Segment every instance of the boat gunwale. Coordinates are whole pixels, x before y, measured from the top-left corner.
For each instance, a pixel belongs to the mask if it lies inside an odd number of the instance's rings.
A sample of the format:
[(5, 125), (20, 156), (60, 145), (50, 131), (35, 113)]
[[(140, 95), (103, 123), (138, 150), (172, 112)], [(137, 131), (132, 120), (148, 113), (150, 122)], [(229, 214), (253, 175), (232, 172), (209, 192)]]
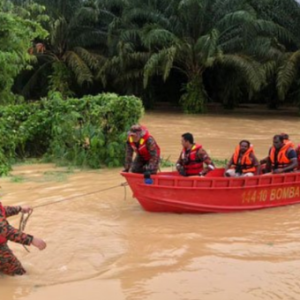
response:
[(174, 189), (201, 190), (222, 190), (220, 189), (229, 190), (246, 189), (253, 188), (257, 189), (258, 188), (264, 188), (273, 187), (271, 188), (278, 187), (283, 187), (288, 185), (295, 184), (300, 186), (300, 180), (296, 182), (280, 183), (264, 185), (253, 185), (249, 186), (245, 185), (246, 186), (228, 187), (224, 187), (226, 186), (220, 187), (213, 187), (215, 186), (209, 187), (205, 187), (189, 186), (191, 187), (185, 186), (172, 186), (153, 184), (137, 183), (137, 185), (145, 187), (146, 186), (152, 188), (167, 188)]

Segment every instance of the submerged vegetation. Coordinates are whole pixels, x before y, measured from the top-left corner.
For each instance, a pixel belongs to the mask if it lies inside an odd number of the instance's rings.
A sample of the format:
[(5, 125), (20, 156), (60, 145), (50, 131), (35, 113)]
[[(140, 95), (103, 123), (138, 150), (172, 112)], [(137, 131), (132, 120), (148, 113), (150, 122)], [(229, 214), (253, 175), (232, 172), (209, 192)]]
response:
[(10, 164), (20, 158), (45, 157), (50, 161), (78, 166), (85, 166), (93, 168), (98, 168), (104, 165), (111, 167), (122, 165), (124, 158), (126, 133), (132, 123), (136, 123), (143, 113), (142, 101), (133, 96), (118, 96), (114, 94), (101, 94), (97, 96), (86, 96), (81, 99), (63, 99), (60, 93), (52, 93), (48, 98), (36, 103), (32, 103), (16, 105), (9, 105), (0, 107), (0, 133), (2, 137), (0, 144), (1, 171), (4, 174), (8, 172)]

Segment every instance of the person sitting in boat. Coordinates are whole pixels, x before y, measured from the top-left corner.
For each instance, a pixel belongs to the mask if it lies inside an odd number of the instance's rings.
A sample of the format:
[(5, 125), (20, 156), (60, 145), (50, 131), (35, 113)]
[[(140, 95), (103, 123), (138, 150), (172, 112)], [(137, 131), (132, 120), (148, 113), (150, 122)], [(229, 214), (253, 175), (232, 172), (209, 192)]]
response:
[(292, 148), (292, 143), (286, 142), (282, 135), (275, 135), (273, 138), (273, 147), (269, 150), (269, 154), (268, 159), (266, 166), (266, 171), (275, 174), (285, 173), (289, 172), (293, 172), (298, 166), (297, 156), (296, 151)]
[(40, 250), (42, 250), (46, 247), (46, 243), (40, 239), (27, 234), (23, 233), (9, 225), (6, 218), (17, 214), (21, 212), (26, 213), (30, 212), (32, 209), (29, 207), (13, 206), (15, 207), (7, 206), (2, 206), (0, 201), (0, 272), (11, 276), (18, 275), (22, 275), (27, 272), (23, 267), (19, 260), (15, 257), (13, 253), (8, 246), (7, 243), (8, 240), (25, 245), (32, 245), (36, 247)]
[[(123, 172), (143, 173), (146, 171), (152, 174), (156, 174), (159, 167), (160, 155), (160, 149), (154, 138), (150, 134), (146, 127), (138, 125), (133, 125), (128, 133), (128, 137), (126, 145), (126, 154), (125, 167)], [(136, 155), (133, 161), (133, 156), (134, 152)]]
[(288, 134), (284, 133), (281, 133), (280, 136), (282, 136), (284, 141), (285, 146), (287, 144), (288, 144), (292, 147), (294, 148), (294, 144), (293, 143), (290, 139)]
[(253, 147), (248, 140), (242, 140), (236, 148), (234, 153), (230, 160), (225, 168), (225, 173), (223, 174), (227, 177), (242, 177), (258, 175), (259, 173), (259, 163), (254, 153)]
[[(261, 170), (262, 173), (266, 173), (269, 171), (266, 168), (266, 167), (268, 160), (269, 156), (265, 157), (264, 159), (260, 160)], [(287, 144), (288, 144), (292, 147), (294, 148), (294, 145), (290, 139), (288, 134), (286, 133), (281, 133), (280, 136), (282, 136), (284, 141), (285, 146)]]
[[(196, 175), (205, 176), (207, 173), (215, 168), (214, 164), (211, 159), (207, 153), (202, 147), (201, 145), (194, 143), (194, 139), (192, 133), (183, 133), (181, 143), (182, 143), (183, 149), (177, 162), (176, 167), (179, 173), (184, 176), (191, 176)], [(204, 164), (207, 166), (204, 168)]]

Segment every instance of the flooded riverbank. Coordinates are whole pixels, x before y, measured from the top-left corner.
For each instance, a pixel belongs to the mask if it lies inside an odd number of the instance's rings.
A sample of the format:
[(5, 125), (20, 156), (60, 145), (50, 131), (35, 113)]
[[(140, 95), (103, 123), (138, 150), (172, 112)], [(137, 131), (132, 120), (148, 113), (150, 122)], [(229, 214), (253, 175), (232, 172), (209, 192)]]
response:
[[(202, 215), (153, 214), (143, 211), (128, 189), (125, 198), (124, 187), (119, 187), (97, 193), (92, 193), (121, 184), (124, 180), (119, 174), (120, 169), (78, 171), (43, 164), (17, 166), (12, 173), (13, 177), (1, 179), (2, 202), (6, 205), (28, 205), (36, 206), (74, 197), (68, 201), (35, 209), (25, 231), (46, 239), (49, 248), (42, 252), (32, 248), (29, 254), (19, 245), (10, 243), (11, 247), (27, 269), (28, 275), (13, 278), (0, 276), (0, 295), (3, 300), (49, 300), (54, 298), (64, 300), (94, 300), (104, 297), (110, 299), (183, 300), (264, 299), (297, 299), (300, 289), (298, 278), (300, 274), (299, 244), (300, 228), (300, 205), (259, 211), (234, 214)], [(180, 153), (180, 135), (188, 131), (194, 134), (196, 140), (215, 158), (228, 159), (241, 139), (248, 139), (253, 142), (258, 158), (266, 156), (274, 134), (287, 131), (295, 143), (300, 142), (299, 121), (298, 117), (266, 116), (209, 115), (203, 116), (188, 116), (177, 113), (167, 114), (153, 112), (146, 115), (141, 123), (147, 126), (160, 145), (163, 157), (175, 162)], [(19, 217), (12, 217), (11, 224), (18, 226)]]

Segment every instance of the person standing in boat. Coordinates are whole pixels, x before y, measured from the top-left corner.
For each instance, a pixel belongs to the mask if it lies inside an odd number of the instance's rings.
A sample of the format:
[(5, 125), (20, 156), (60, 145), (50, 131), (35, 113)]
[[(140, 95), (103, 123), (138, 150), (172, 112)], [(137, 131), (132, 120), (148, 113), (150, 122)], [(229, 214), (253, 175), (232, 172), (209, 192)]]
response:
[[(211, 170), (215, 169), (215, 166), (211, 159), (207, 153), (202, 147), (201, 145), (194, 143), (194, 139), (192, 133), (184, 133), (182, 136), (181, 143), (183, 148), (176, 165), (177, 170), (181, 175), (186, 176), (190, 176), (197, 175), (204, 176)], [(204, 168), (204, 164), (207, 166)]]
[(259, 163), (254, 153), (253, 147), (248, 140), (242, 140), (236, 148), (235, 151), (230, 160), (225, 168), (225, 173), (223, 174), (227, 177), (242, 177), (258, 175), (259, 173)]
[[(126, 145), (126, 155), (124, 172), (143, 173), (148, 172), (152, 174), (156, 174), (158, 170), (159, 166), (160, 158), (160, 149), (154, 138), (150, 134), (146, 127), (138, 125), (133, 125), (128, 133), (128, 137)], [(133, 156), (134, 152), (136, 155), (133, 161)]]
[(297, 156), (296, 152), (293, 148), (292, 143), (286, 142), (282, 135), (275, 135), (273, 138), (273, 147), (270, 148), (269, 153), (268, 160), (266, 166), (266, 171), (274, 174), (278, 174), (283, 173), (292, 172), (297, 169), (298, 165)]
[(18, 275), (22, 275), (26, 273), (26, 271), (23, 267), (19, 260), (15, 257), (13, 253), (7, 245), (7, 241), (11, 241), (22, 244), (27, 246), (32, 245), (36, 247), (40, 250), (42, 250), (46, 247), (46, 243), (40, 239), (27, 234), (23, 233), (9, 225), (6, 218), (11, 216), (16, 215), (21, 212), (28, 213), (33, 210), (29, 207), (13, 206), (15, 207), (7, 206), (2, 206), (0, 201), (0, 272), (11, 276)]

